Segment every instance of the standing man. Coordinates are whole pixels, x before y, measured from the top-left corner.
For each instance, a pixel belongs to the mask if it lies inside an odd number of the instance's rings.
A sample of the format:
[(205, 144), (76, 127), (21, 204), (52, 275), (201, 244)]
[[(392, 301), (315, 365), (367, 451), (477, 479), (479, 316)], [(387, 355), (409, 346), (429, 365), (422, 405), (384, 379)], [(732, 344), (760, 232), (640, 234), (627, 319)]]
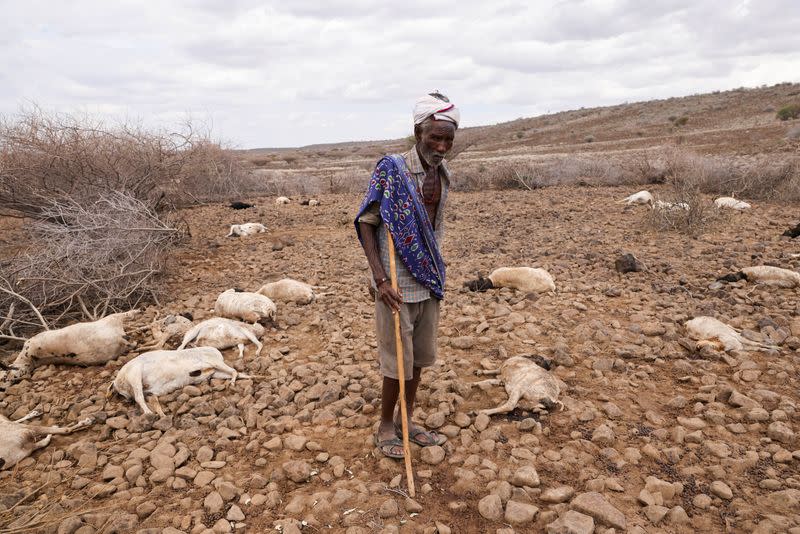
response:
[[(440, 250), (444, 228), (444, 210), (451, 178), (443, 157), (452, 147), (461, 114), (446, 96), (433, 92), (418, 99), (414, 108), (414, 134), (417, 144), (404, 154), (385, 156), (378, 162), (355, 223), (357, 233), (367, 258), (373, 277), (372, 285), (376, 290), (376, 327), (380, 367), (383, 377), (380, 426), (374, 437), (375, 444), (384, 455), (393, 458), (403, 458), (400, 413), (395, 414), (399, 393), (399, 380), (404, 379), (410, 441), (422, 446), (442, 445), (447, 438), (413, 423), (414, 404), (422, 369), (435, 363), (440, 301), (444, 298), (445, 266)], [(398, 377), (394, 330), (394, 314), (400, 317), (405, 377)], [(387, 232), (391, 233), (396, 248), (398, 292), (394, 291), (390, 282), (388, 241)]]

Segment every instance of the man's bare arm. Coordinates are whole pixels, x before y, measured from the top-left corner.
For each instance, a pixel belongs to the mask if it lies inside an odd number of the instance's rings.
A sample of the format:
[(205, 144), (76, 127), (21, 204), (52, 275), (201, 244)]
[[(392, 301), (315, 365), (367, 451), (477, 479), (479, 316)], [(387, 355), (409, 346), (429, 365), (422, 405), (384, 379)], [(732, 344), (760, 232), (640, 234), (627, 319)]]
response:
[[(363, 247), (367, 259), (374, 278), (377, 284), (377, 288), (380, 297), (383, 302), (395, 311), (399, 310), (402, 300), (400, 296), (391, 286), (388, 275), (385, 271), (382, 263), (380, 257), (377, 240), (377, 232), (379, 227), (371, 225), (365, 222), (359, 222), (359, 227), (362, 239)], [(385, 279), (385, 282), (378, 282)]]

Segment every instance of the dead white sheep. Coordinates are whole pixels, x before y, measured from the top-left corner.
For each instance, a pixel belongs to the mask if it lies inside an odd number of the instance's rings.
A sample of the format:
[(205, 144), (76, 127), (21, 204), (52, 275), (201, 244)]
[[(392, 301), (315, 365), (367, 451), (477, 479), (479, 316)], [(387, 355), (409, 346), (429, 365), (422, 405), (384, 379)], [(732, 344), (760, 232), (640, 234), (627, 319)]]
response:
[(118, 372), (108, 390), (108, 396), (116, 392), (127, 399), (133, 398), (144, 414), (152, 413), (145, 400), (145, 394), (151, 395), (157, 415), (165, 416), (157, 397), (186, 386), (200, 383), (211, 378), (219, 378), (230, 379), (233, 386), (237, 377), (250, 378), (250, 376), (238, 373), (235, 369), (226, 364), (220, 351), (212, 347), (198, 347), (180, 350), (162, 350), (143, 353), (125, 364)]
[(551, 275), (545, 270), (540, 268), (522, 267), (503, 267), (493, 270), (487, 278), (479, 277), (477, 280), (465, 282), (464, 285), (473, 291), (483, 291), (494, 288), (513, 288), (528, 293), (541, 293), (555, 290), (555, 284)]
[(771, 266), (762, 265), (758, 266), (744, 267), (741, 271), (721, 277), (717, 281), (724, 282), (735, 282), (741, 280), (745, 280), (749, 282), (784, 288), (789, 288), (800, 287), (800, 273), (787, 269)]
[(139, 347), (139, 351), (145, 351), (159, 349), (167, 347), (172, 348), (176, 346), (180, 343), (184, 336), (193, 326), (191, 314), (186, 313), (178, 315), (169, 314), (162, 319), (156, 318), (151, 325), (151, 331), (154, 341), (150, 345)]
[(267, 232), (267, 228), (261, 223), (244, 223), (242, 224), (235, 224), (230, 226), (230, 230), (226, 237), (237, 237), (253, 235), (259, 233)]
[(259, 323), (264, 324), (269, 321), (274, 321), (276, 313), (276, 307), (272, 300), (265, 296), (258, 293), (239, 291), (233, 289), (229, 289), (219, 295), (215, 304), (215, 314), (219, 316), (244, 321), (250, 323)]
[(264, 285), (256, 292), (267, 297), (274, 301), (285, 302), (294, 302), (298, 304), (308, 304), (315, 301), (314, 287), (310, 285), (290, 278), (286, 278), (281, 280)]
[(652, 206), (654, 202), (654, 196), (648, 191), (644, 190), (633, 194), (625, 198), (619, 202), (629, 205), (648, 205)]
[(689, 211), (690, 207), (688, 203), (684, 202), (669, 202), (660, 200), (656, 200), (652, 206), (652, 208), (656, 210), (667, 211), (673, 211), (680, 210)]
[(709, 347), (718, 350), (728, 351), (759, 350), (765, 350), (776, 349), (777, 347), (763, 343), (756, 342), (745, 338), (734, 328), (712, 317), (706, 316), (700, 316), (686, 322), (684, 326), (689, 337), (697, 341), (697, 348)]
[(61, 434), (68, 434), (87, 427), (93, 423), (93, 418), (86, 418), (66, 427), (21, 424), (42, 414), (37, 411), (33, 411), (20, 419), (12, 421), (0, 414), (0, 469), (9, 469), (36, 450), (46, 447), (51, 441), (52, 435)]
[(310, 199), (308, 203), (308, 205), (312, 207), (317, 206), (320, 204), (319, 200), (315, 199)]
[(490, 379), (470, 384), (472, 386), (487, 386), (504, 385), (508, 397), (507, 401), (494, 408), (482, 410), (478, 413), (489, 415), (500, 413), (507, 413), (515, 409), (521, 398), (530, 403), (530, 409), (537, 411), (543, 411), (548, 410), (556, 406), (563, 409), (563, 404), (557, 399), (563, 387), (563, 382), (548, 371), (550, 362), (540, 357), (515, 356), (504, 361), (498, 370), (477, 370), (476, 375), (500, 375), (500, 379)]
[(737, 210), (743, 210), (750, 209), (751, 205), (746, 202), (738, 200), (732, 197), (719, 197), (713, 201), (716, 208), (725, 208)]
[(39, 365), (56, 364), (68, 364), (85, 366), (92, 365), (101, 365), (118, 357), (136, 345), (127, 340), (124, 324), (139, 315), (141, 311), (136, 309), (127, 312), (112, 314), (96, 321), (78, 323), (54, 330), (43, 331), (26, 340), (19, 354), (7, 371), (0, 371), (0, 389), (29, 376), (34, 368)]
[(254, 344), (257, 348), (255, 355), (259, 356), (263, 347), (258, 338), (264, 334), (264, 327), (258, 323), (250, 324), (226, 318), (216, 317), (201, 322), (186, 332), (178, 349), (183, 349), (189, 345), (213, 347), (219, 349), (225, 349), (236, 346), (239, 350), (239, 359), (243, 357), (245, 343), (249, 342)]
[(283, 205), (288, 204), (291, 202), (289, 198), (284, 196), (281, 196), (276, 198), (275, 203), (277, 205)]

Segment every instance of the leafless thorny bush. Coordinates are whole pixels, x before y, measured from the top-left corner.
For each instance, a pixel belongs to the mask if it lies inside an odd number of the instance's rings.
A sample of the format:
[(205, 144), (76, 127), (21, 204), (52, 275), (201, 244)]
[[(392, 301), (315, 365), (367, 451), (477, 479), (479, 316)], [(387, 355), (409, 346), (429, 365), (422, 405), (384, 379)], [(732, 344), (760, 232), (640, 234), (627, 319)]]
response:
[(301, 175), (295, 173), (278, 170), (262, 170), (256, 171), (260, 181), (262, 190), (269, 195), (281, 195), (290, 197), (309, 196), (327, 193), (339, 194), (346, 193), (363, 193), (366, 189), (371, 172), (352, 167), (343, 169), (329, 169)]
[(211, 140), (210, 133), (188, 121), (176, 132), (151, 131), (131, 121), (112, 127), (97, 119), (84, 115), (48, 114), (35, 107), (15, 116), (0, 118), (0, 215), (20, 217), (38, 217), (54, 198), (69, 197), (87, 200), (96, 199), (102, 192), (117, 191), (127, 193), (155, 207), (164, 199), (179, 204), (237, 195), (244, 189), (256, 186), (237, 157)]
[(17, 336), (39, 326), (48, 327), (64, 319), (96, 319), (109, 313), (134, 308), (142, 302), (155, 297), (158, 290), (157, 278), (164, 270), (169, 250), (185, 237), (186, 232), (174, 217), (157, 213), (143, 201), (128, 193), (112, 191), (98, 194), (95, 199), (85, 202), (70, 198), (52, 199), (49, 205), (42, 207), (41, 218), (31, 223), (27, 229), (31, 244), (23, 254), (0, 263), (0, 310), (3, 336)]
[(492, 161), (482, 162), (477, 165), (458, 165), (455, 170), (456, 178), (453, 185), (454, 190), (467, 191), (493, 189), (516, 189), (531, 190), (558, 185), (578, 184), (583, 185), (618, 185), (629, 180), (623, 168), (616, 162), (594, 157), (584, 157), (564, 156), (539, 161), (520, 159), (497, 162)]
[(745, 162), (727, 158), (718, 158), (699, 155), (689, 151), (676, 149), (665, 153), (666, 169), (667, 175), (692, 181), (704, 193), (765, 200), (779, 199), (788, 200), (800, 200), (800, 157), (790, 157), (779, 162), (751, 161)]
[(332, 170), (326, 171), (323, 180), (326, 192), (338, 194), (341, 193), (360, 193), (366, 190), (369, 181), (370, 173), (366, 173), (356, 169), (345, 169), (343, 170)]
[(678, 177), (672, 177), (670, 180), (671, 192), (658, 200), (665, 204), (658, 204), (646, 212), (644, 216), (647, 225), (660, 231), (676, 231), (692, 235), (699, 234), (713, 224), (730, 215), (730, 212), (716, 209), (708, 198), (704, 197), (697, 183)]

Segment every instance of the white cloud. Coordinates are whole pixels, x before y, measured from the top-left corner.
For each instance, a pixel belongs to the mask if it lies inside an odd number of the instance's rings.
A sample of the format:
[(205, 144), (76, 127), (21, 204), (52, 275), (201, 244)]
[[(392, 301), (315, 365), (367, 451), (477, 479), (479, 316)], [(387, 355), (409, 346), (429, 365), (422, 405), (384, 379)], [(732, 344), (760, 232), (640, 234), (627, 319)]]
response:
[(410, 108), (417, 95), (435, 88), (447, 93), (461, 108), (465, 126), (492, 123), (537, 113), (797, 79), (800, 60), (800, 5), (794, 0), (703, 0), (692, 2), (673, 0), (564, 0), (479, 2), (474, 0), (382, 2), (375, 0), (301, 0), (290, 2), (243, 0), (186, 0), (175, 3), (78, 1), (58, 3), (38, 1), (6, 3), (0, 29), (0, 113), (14, 113), (23, 103), (35, 101), (47, 110), (83, 110), (110, 116), (141, 117), (146, 124), (161, 124), (190, 115), (212, 121), (217, 132), (241, 147), (280, 146), (405, 136), (411, 131)]

